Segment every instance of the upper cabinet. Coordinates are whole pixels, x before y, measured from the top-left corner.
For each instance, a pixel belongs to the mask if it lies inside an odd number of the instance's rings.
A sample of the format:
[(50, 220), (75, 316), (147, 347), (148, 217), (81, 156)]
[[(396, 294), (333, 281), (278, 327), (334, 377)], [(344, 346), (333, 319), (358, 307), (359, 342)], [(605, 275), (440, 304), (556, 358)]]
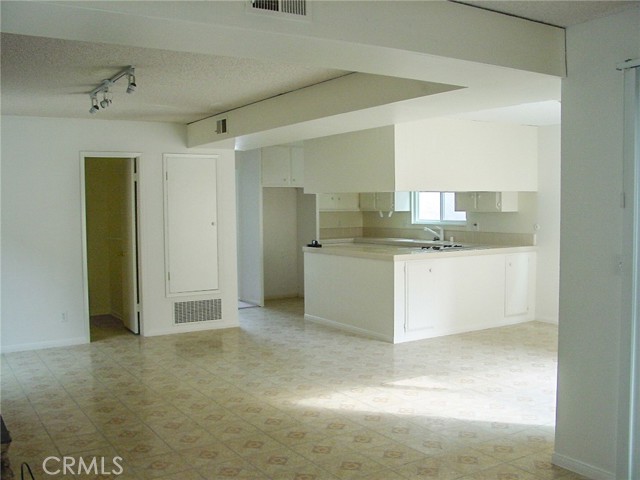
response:
[(326, 193), (318, 195), (318, 209), (321, 211), (359, 211), (359, 197), (357, 193)]
[(336, 135), (305, 141), (305, 191), (309, 193), (366, 191), (371, 192), (406, 191), (537, 191), (537, 127), (501, 124), (442, 118), (437, 118)]
[(455, 195), (455, 211), (478, 212), (518, 212), (518, 192), (457, 192)]
[(262, 186), (267, 187), (303, 187), (304, 183), (304, 152), (302, 147), (290, 146), (270, 146), (261, 149), (262, 159)]
[(305, 193), (366, 192), (395, 191), (394, 156), (394, 126), (387, 126), (378, 128), (312, 139), (304, 142), (305, 162)]
[(410, 192), (372, 192), (370, 193), (361, 193), (359, 198), (360, 204), (360, 210), (365, 211), (400, 212), (406, 212), (410, 211)]

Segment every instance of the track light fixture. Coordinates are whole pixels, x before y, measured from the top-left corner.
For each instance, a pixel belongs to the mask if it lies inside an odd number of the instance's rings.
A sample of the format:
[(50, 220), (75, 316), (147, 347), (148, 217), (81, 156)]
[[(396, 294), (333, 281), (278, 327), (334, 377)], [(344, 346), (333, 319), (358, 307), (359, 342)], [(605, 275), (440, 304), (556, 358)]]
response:
[[(126, 92), (129, 94), (136, 92), (137, 86), (135, 80), (135, 66), (129, 66), (111, 78), (103, 80), (100, 85), (90, 92), (89, 94), (91, 101), (91, 107), (89, 111), (92, 115), (98, 112), (100, 108), (104, 109), (111, 105), (112, 101), (112, 96), (110, 90), (117, 80), (127, 75), (128, 85)], [(98, 95), (102, 93), (102, 100), (98, 102)]]
[[(129, 73), (128, 78), (128, 86), (126, 91), (128, 94), (132, 94), (136, 91), (137, 85), (135, 82), (135, 75), (132, 73)], [(132, 66), (131, 70), (133, 73), (133, 68)]]
[(98, 101), (96, 96), (94, 95), (91, 96), (92, 105), (89, 111), (92, 114), (94, 114), (98, 112), (99, 110)]

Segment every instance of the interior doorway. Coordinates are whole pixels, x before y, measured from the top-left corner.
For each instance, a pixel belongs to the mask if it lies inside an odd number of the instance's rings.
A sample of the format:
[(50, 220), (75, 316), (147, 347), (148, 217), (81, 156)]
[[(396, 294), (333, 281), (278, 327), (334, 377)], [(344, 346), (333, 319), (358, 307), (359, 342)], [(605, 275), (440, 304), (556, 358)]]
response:
[(85, 154), (82, 159), (83, 175), (83, 206), (85, 253), (85, 286), (87, 323), (90, 341), (95, 341), (123, 334), (140, 334), (141, 322), (138, 264), (138, 191), (137, 170), (140, 156), (117, 154)]

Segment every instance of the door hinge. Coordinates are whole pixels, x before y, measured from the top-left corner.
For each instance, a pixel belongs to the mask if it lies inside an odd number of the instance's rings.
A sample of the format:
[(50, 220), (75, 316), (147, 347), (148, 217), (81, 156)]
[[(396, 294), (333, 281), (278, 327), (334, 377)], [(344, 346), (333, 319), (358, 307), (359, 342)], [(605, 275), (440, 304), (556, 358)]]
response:
[(626, 196), (624, 190), (621, 194), (621, 208), (626, 208)]
[(170, 280), (170, 272), (167, 272), (167, 278), (169, 282)]

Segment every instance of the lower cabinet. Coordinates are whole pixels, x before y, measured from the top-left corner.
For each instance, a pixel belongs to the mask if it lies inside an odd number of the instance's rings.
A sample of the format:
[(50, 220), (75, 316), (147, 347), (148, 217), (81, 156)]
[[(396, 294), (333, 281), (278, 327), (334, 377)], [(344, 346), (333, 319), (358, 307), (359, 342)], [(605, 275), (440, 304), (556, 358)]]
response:
[(329, 248), (305, 250), (305, 319), (390, 342), (399, 343), (502, 326), (534, 320), (535, 278), (535, 251), (512, 251), (454, 256), (440, 256), (435, 252), (414, 260), (382, 258), (367, 252), (357, 255), (324, 253)]
[(530, 303), (534, 297), (533, 288), (535, 284), (531, 252), (511, 254), (468, 256), (406, 262), (404, 269), (404, 324), (401, 332), (395, 331), (406, 341), (484, 329), (532, 319)]
[(531, 265), (531, 256), (527, 254), (514, 254), (505, 256), (505, 294), (504, 313), (506, 317), (521, 315), (526, 315), (529, 311), (530, 307), (529, 302), (529, 272)]

